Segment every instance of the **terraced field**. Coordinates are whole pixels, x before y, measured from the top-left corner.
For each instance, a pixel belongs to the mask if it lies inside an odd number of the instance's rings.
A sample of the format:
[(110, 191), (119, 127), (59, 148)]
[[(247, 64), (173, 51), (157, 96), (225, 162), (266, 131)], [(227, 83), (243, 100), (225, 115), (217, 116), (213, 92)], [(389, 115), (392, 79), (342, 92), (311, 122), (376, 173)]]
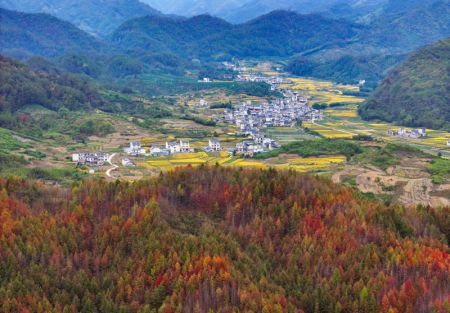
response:
[(320, 171), (327, 170), (338, 165), (346, 162), (346, 156), (332, 156), (314, 157), (302, 158), (287, 155), (262, 161), (258, 160), (240, 158), (231, 156), (225, 152), (214, 153), (196, 152), (197, 153), (180, 154), (163, 157), (151, 158), (140, 164), (146, 168), (161, 171), (167, 171), (182, 166), (197, 166), (203, 164), (213, 165), (217, 164), (225, 166), (246, 167), (267, 168), (271, 167), (279, 169), (292, 169), (300, 172), (315, 171)]
[(344, 92), (359, 92), (359, 86), (337, 84), (327, 81), (322, 81), (304, 78), (294, 78), (290, 77), (289, 79), (294, 83), (283, 85), (280, 87), (297, 91), (298, 91), (307, 96), (311, 103), (311, 104), (320, 103), (328, 104), (344, 102), (349, 103), (359, 103), (365, 100), (362, 98), (344, 94)]

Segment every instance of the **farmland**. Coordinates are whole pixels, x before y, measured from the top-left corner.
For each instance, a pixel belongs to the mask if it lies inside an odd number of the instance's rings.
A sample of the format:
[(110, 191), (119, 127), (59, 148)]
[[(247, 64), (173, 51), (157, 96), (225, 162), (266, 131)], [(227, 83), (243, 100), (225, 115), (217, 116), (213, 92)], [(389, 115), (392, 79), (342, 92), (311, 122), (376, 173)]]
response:
[(196, 152), (197, 153), (180, 154), (163, 157), (156, 157), (143, 161), (140, 165), (149, 169), (161, 171), (167, 171), (182, 166), (217, 165), (236, 167), (245, 167), (266, 168), (273, 167), (279, 169), (289, 169), (301, 172), (314, 171), (321, 171), (330, 169), (346, 162), (346, 156), (328, 156), (310, 157), (302, 158), (295, 155), (281, 155), (275, 158), (264, 160), (257, 160), (234, 157), (225, 152), (214, 153)]

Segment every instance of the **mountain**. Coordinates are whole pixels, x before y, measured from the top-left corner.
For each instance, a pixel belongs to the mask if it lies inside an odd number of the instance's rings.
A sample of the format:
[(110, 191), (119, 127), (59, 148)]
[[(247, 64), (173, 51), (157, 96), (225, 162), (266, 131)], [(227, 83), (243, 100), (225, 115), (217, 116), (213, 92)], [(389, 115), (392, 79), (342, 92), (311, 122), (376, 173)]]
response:
[(384, 78), (387, 70), (393, 66), (398, 64), (405, 57), (402, 55), (381, 55), (377, 54), (373, 55), (372, 54), (359, 56), (346, 55), (334, 60), (330, 60), (323, 62), (317, 62), (304, 57), (293, 57), (285, 68), (285, 69), (294, 75), (319, 78), (326, 80), (332, 80), (340, 83), (349, 84), (357, 84), (361, 79), (366, 81), (365, 88), (373, 88), (378, 82)]
[(68, 22), (62, 21), (54, 17), (47, 14), (30, 14), (0, 9), (0, 53), (15, 57), (21, 59), (36, 55), (48, 57), (55, 57), (70, 52), (91, 53), (96, 52), (100, 52), (105, 49), (106, 45), (94, 37), (80, 30)]
[(130, 48), (148, 50), (166, 50), (194, 57), (208, 58), (213, 57), (251, 57), (274, 56), (288, 56), (309, 49), (332, 43), (342, 42), (351, 39), (357, 32), (359, 26), (342, 20), (328, 19), (318, 15), (303, 15), (290, 11), (275, 11), (243, 24), (233, 25), (229, 24), (217, 18), (205, 15), (188, 19), (175, 19), (156, 17), (146, 17), (129, 21), (121, 26), (112, 36), (112, 41), (123, 49)]
[[(41, 59), (36, 59), (32, 60), (33, 68), (0, 55), (0, 112), (5, 113), (13, 113), (29, 105), (39, 105), (51, 110), (57, 110), (63, 107), (72, 110), (85, 109), (102, 105), (103, 101), (97, 92), (85, 81), (65, 72), (55, 68), (52, 64)], [(3, 127), (7, 126), (2, 124)]]
[(399, 1), (391, 0), (385, 7), (382, 13), (377, 16), (369, 23), (370, 29), (366, 35), (365, 42), (376, 45), (392, 47), (406, 51), (410, 51), (422, 46), (450, 36), (450, 0), (444, 0), (420, 1), (416, 0), (408, 1)]
[(130, 51), (134, 49), (146, 51), (160, 51), (173, 52), (177, 54), (186, 56), (191, 52), (197, 48), (197, 43), (201, 40), (218, 33), (222, 33), (233, 28), (233, 26), (223, 20), (207, 15), (200, 15), (189, 19), (165, 17), (153, 16), (148, 16), (141, 18), (133, 19), (120, 26), (112, 35), (111, 40), (118, 46)]
[(326, 11), (335, 6), (337, 7), (346, 5), (351, 10), (361, 10), (364, 8), (372, 8), (387, 0), (163, 0), (142, 0), (145, 2), (167, 13), (189, 16), (193, 16), (207, 13), (227, 20), (234, 23), (241, 23), (255, 18), (275, 10), (294, 10), (299, 13), (305, 14)]
[(160, 15), (161, 13), (147, 5), (136, 0), (47, 0), (43, 1), (29, 0), (0, 0), (0, 6), (7, 9), (31, 13), (46, 13), (70, 22), (86, 32), (98, 35), (105, 35), (110, 33), (121, 24), (129, 19), (147, 15)]
[(450, 37), (433, 45), (420, 49), (412, 55), (402, 64), (390, 72), (366, 103), (360, 106), (360, 115), (366, 119), (378, 119), (396, 123), (400, 125), (422, 127), (450, 129)]
[[(329, 312), (368, 313), (389, 312), (444, 313), (448, 304), (446, 292), (450, 283), (448, 209), (387, 207), (347, 188), (333, 184), (325, 178), (301, 175), (292, 171), (234, 169), (218, 167), (185, 168), (134, 183), (93, 179), (78, 183), (68, 188), (14, 178), (0, 180), (0, 213), (2, 224), (0, 242), (0, 300), (3, 312), (30, 312), (41, 307), (50, 312), (169, 312), (200, 313), (259, 312)], [(42, 175), (37, 169), (34, 176)]]

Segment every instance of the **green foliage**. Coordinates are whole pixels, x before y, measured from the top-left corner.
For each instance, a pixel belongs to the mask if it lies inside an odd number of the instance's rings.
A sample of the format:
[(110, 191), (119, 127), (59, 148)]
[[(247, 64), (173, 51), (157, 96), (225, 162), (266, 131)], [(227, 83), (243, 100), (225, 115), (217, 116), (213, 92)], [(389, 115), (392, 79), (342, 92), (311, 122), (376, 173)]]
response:
[(383, 78), (387, 70), (392, 66), (396, 64), (403, 59), (403, 56), (395, 55), (377, 55), (359, 56), (346, 55), (338, 59), (334, 59), (321, 62), (316, 61), (303, 57), (295, 57), (286, 65), (286, 70), (295, 75), (331, 80), (348, 84), (356, 84), (361, 80), (365, 80), (367, 86), (371, 87), (375, 86), (377, 82)]
[(341, 140), (319, 139), (317, 140), (308, 140), (290, 143), (266, 153), (259, 153), (254, 156), (254, 158), (261, 159), (265, 159), (278, 156), (278, 155), (283, 153), (290, 154), (296, 154), (303, 157), (326, 155), (344, 155), (348, 158), (363, 152), (363, 149), (358, 145), (346, 140)]
[(72, 110), (87, 109), (93, 106), (99, 106), (103, 104), (102, 100), (94, 89), (85, 81), (65, 72), (60, 71), (47, 62), (43, 60), (34, 59), (32, 63), (36, 68), (35, 70), (22, 64), (7, 58), (0, 56), (0, 65), (1, 69), (0, 80), (0, 95), (2, 99), (0, 103), (0, 112), (14, 112), (26, 106), (33, 105), (39, 105), (52, 110), (57, 110), (62, 107)]
[(49, 57), (53, 57), (70, 52), (95, 53), (105, 50), (105, 44), (77, 28), (71, 24), (46, 14), (30, 14), (11, 11), (0, 8), (0, 23), (1, 27), (0, 46), (1, 53), (16, 57), (20, 59), (24, 59), (34, 55)]
[(21, 142), (15, 137), (14, 137), (10, 131), (6, 129), (0, 128), (0, 149), (5, 150), (11, 151), (12, 150), (19, 150), (19, 149), (28, 147), (28, 145)]
[(216, 126), (216, 122), (212, 120), (208, 119), (209, 120), (199, 117), (200, 116), (189, 115), (185, 115), (180, 118), (182, 119), (189, 120), (193, 121), (198, 124), (205, 126)]
[(233, 109), (233, 104), (232, 106), (231, 102), (227, 102), (229, 103), (218, 103), (210, 105), (210, 109)]
[(63, 20), (69, 21), (78, 27), (91, 33), (104, 36), (110, 33), (122, 23), (129, 19), (146, 15), (159, 15), (161, 13), (145, 4), (136, 0), (119, 0), (111, 1), (89, 0), (70, 0), (48, 1), (44, 2), (31, 0), (17, 0), (13, 1), (3, 1), (1, 6), (15, 11), (30, 12), (46, 12)]
[(366, 149), (365, 153), (357, 157), (363, 162), (366, 162), (382, 169), (385, 170), (389, 167), (398, 164), (401, 159), (407, 156), (410, 157), (422, 157), (426, 155), (423, 152), (413, 147), (406, 145), (390, 143), (386, 145), (381, 147), (375, 147), (370, 149)]
[(441, 184), (443, 183), (449, 178), (450, 174), (450, 160), (441, 158), (436, 158), (427, 166), (427, 170), (431, 173), (433, 182), (437, 184)]
[(355, 35), (358, 26), (342, 20), (334, 20), (325, 18), (318, 15), (300, 15), (291, 11), (276, 11), (244, 24), (233, 25), (214, 17), (203, 15), (187, 19), (175, 19), (167, 17), (143, 17), (126, 22), (113, 33), (112, 40), (123, 48), (140, 50), (161, 51), (167, 51), (185, 56), (223, 60), (235, 57), (289, 56), (294, 53), (320, 46), (331, 41), (341, 42)]
[(111, 123), (104, 121), (98, 121), (90, 119), (83, 122), (78, 131), (82, 134), (90, 136), (93, 135), (104, 136), (106, 135), (114, 132), (114, 128)]
[(352, 137), (352, 140), (361, 141), (374, 141), (374, 138), (372, 136), (368, 135), (358, 134), (360, 135), (356, 135)]
[(388, 77), (383, 81), (366, 103), (360, 105), (359, 114), (366, 119), (377, 119), (392, 122), (397, 124), (409, 126), (450, 129), (450, 112), (447, 107), (450, 102), (450, 94), (447, 89), (450, 84), (450, 38), (433, 45), (422, 49), (415, 53), (404, 63), (389, 73)]

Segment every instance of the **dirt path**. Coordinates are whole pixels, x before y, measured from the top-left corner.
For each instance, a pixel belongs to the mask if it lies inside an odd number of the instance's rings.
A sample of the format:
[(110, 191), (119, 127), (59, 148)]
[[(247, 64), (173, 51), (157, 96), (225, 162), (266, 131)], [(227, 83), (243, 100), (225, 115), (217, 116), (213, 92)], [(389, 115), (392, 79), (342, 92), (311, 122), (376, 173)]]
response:
[(117, 155), (116, 154), (115, 152), (114, 154), (110, 155), (107, 161), (112, 167), (106, 171), (106, 175), (111, 178), (113, 178), (113, 176), (111, 174), (112, 171), (116, 170), (119, 166), (117, 165), (112, 163), (113, 158)]

